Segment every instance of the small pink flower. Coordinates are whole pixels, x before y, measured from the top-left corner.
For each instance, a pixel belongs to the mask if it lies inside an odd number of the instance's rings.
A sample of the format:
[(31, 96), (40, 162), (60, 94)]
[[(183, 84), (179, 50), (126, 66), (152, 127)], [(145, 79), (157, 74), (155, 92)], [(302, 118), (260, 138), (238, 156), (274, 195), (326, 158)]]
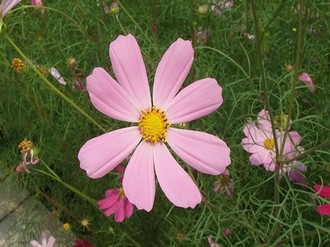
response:
[(119, 37), (110, 44), (110, 57), (114, 73), (117, 78), (117, 82), (102, 68), (95, 68), (91, 75), (87, 77), (87, 89), (93, 105), (101, 112), (112, 118), (138, 124), (113, 131), (87, 141), (80, 150), (78, 156), (81, 168), (87, 171), (87, 175), (92, 178), (98, 178), (102, 177), (111, 171), (121, 162), (132, 153), (123, 177), (123, 188), (128, 199), (132, 203), (139, 209), (150, 211), (153, 206), (156, 188), (155, 174), (161, 188), (169, 200), (178, 207), (193, 208), (203, 199), (195, 183), (173, 157), (168, 147), (172, 149), (182, 160), (194, 168), (207, 174), (218, 175), (222, 173), (231, 162), (230, 157), (230, 151), (225, 142), (215, 136), (201, 132), (175, 128), (171, 125), (184, 123), (197, 119), (214, 111), (222, 104), (222, 89), (215, 79), (207, 78), (194, 82), (179, 92), (191, 68), (194, 57), (194, 51), (190, 41), (179, 39), (173, 43), (165, 53), (156, 69), (152, 97), (151, 95), (145, 65), (137, 41), (132, 35)]
[[(251, 153), (250, 160), (251, 164), (256, 165), (263, 165), (266, 170), (275, 171), (275, 160), (276, 156), (275, 145), (275, 140), (269, 118), (268, 111), (262, 110), (258, 115), (258, 119), (257, 124), (253, 123), (249, 123), (244, 127), (243, 131), (246, 137), (242, 139), (242, 146), (245, 151)], [(289, 132), (284, 144), (283, 155), (285, 157), (292, 157), (296, 152), (296, 146), (300, 143), (301, 137), (298, 132), (294, 131)], [(276, 136), (276, 140), (280, 148), (283, 141), (284, 132), (277, 130), (275, 132)]]
[(330, 216), (330, 204), (325, 204), (323, 205), (317, 206), (316, 209), (317, 212), (322, 215)]
[(42, 6), (43, 5), (42, 0), (31, 0), (31, 4), (35, 6)]
[(111, 189), (106, 191), (106, 198), (102, 199), (103, 200), (98, 201), (98, 205), (101, 210), (103, 210), (104, 214), (109, 217), (110, 216), (114, 214), (114, 220), (117, 222), (122, 222), (127, 218), (131, 217), (133, 213), (133, 205), (129, 202), (124, 193), (123, 188), (119, 188), (115, 189)]
[(318, 185), (314, 185), (314, 191), (320, 196), (324, 198), (330, 198), (330, 187), (328, 186), (320, 185), (316, 184)]
[(226, 229), (224, 233), (224, 234), (226, 237), (230, 237), (231, 236), (231, 232), (230, 228), (226, 228)]
[(301, 81), (308, 87), (309, 91), (313, 92), (315, 91), (315, 87), (313, 82), (311, 78), (308, 73), (304, 72), (299, 76), (299, 80)]
[[(22, 0), (2, 0), (0, 7), (0, 18), (1, 19), (15, 6)], [(0, 24), (1, 22), (1, 20), (0, 20)]]
[(76, 239), (74, 244), (73, 247), (96, 247), (96, 245), (94, 244), (92, 244), (88, 241), (90, 240), (84, 240)]
[(307, 167), (300, 162), (298, 161), (294, 161), (289, 164), (284, 165), (280, 170), (280, 174), (281, 176), (286, 173), (288, 176), (289, 180), (293, 182), (294, 183), (301, 185), (307, 185), (307, 181), (306, 178), (303, 173), (307, 170)]
[[(314, 191), (320, 196), (324, 198), (330, 198), (330, 188), (329, 186), (319, 185), (314, 185)], [(319, 214), (324, 215), (330, 216), (330, 204), (325, 204), (316, 207), (316, 210)]]
[(214, 192), (217, 193), (221, 193), (225, 191), (230, 199), (233, 199), (234, 191), (234, 185), (232, 179), (230, 178), (230, 174), (227, 168), (223, 174), (219, 175), (219, 179), (214, 183)]
[(56, 68), (52, 67), (49, 71), (50, 73), (60, 84), (65, 85), (66, 85), (66, 82)]
[(39, 162), (39, 158), (37, 157), (35, 153), (36, 153), (35, 148), (33, 142), (26, 139), (24, 139), (18, 146), (20, 150), (22, 156), (22, 160), (16, 168), (15, 171), (18, 172), (28, 172), (29, 174), (29, 171), (27, 167), (29, 165), (33, 165), (38, 163)]
[(42, 235), (40, 243), (35, 240), (32, 240), (30, 243), (31, 247), (53, 247), (55, 243), (56, 239), (52, 236), (51, 235), (49, 239), (48, 240), (47, 242), (47, 238), (45, 233), (44, 233), (42, 233)]
[(213, 237), (211, 234), (208, 238), (209, 247), (221, 247), (223, 246), (214, 242)]

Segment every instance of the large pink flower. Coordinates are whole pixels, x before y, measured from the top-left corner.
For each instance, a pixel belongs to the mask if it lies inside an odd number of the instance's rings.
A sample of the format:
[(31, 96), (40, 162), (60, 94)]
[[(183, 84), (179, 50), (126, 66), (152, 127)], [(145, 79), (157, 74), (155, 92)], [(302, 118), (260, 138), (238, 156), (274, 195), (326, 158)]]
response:
[(79, 153), (80, 167), (85, 170), (90, 178), (99, 178), (107, 174), (129, 155), (133, 152), (124, 174), (123, 187), (126, 195), (130, 202), (136, 205), (138, 209), (151, 210), (153, 206), (155, 195), (155, 172), (160, 186), (170, 201), (181, 208), (194, 207), (201, 202), (201, 194), (191, 178), (172, 156), (166, 144), (184, 161), (197, 170), (209, 174), (221, 174), (230, 163), (230, 151), (225, 142), (212, 135), (201, 132), (174, 128), (172, 125), (195, 120), (216, 110), (222, 103), (222, 89), (215, 79), (207, 78), (196, 81), (179, 92), (182, 85), (190, 70), (193, 60), (194, 52), (190, 41), (179, 39), (173, 43), (165, 53), (160, 62), (156, 71), (153, 88), (152, 99), (150, 92), (146, 70), (140, 50), (136, 40), (132, 35), (119, 37), (110, 44), (110, 58), (118, 83), (102, 68), (95, 68), (91, 75), (87, 77), (87, 87), (92, 103), (98, 110), (112, 118), (137, 124), (138, 125), (112, 131), (90, 140), (84, 144)]
[(0, 19), (2, 19), (12, 8), (18, 4), (21, 0), (2, 0), (0, 7)]

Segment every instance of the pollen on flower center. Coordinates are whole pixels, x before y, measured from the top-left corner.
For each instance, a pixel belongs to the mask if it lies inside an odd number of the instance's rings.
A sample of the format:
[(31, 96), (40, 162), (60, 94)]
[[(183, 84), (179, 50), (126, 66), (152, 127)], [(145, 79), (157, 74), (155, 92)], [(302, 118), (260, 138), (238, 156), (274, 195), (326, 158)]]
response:
[(142, 111), (140, 119), (138, 123), (138, 125), (142, 134), (143, 138), (147, 141), (151, 142), (156, 143), (159, 141), (165, 141), (167, 131), (170, 126), (168, 122), (164, 112), (159, 109), (155, 106), (152, 107), (145, 111)]
[(271, 150), (273, 150), (274, 146), (274, 139), (272, 138), (267, 138), (263, 143), (263, 145), (266, 149)]
[(122, 199), (126, 198), (123, 188), (121, 188), (123, 187), (119, 188), (118, 194), (120, 199)]

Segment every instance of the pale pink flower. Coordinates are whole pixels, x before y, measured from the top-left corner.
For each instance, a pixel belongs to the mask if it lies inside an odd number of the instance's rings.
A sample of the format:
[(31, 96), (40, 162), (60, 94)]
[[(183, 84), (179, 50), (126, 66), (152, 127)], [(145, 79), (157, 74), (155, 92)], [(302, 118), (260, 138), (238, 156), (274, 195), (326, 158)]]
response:
[(219, 175), (219, 176), (218, 180), (214, 183), (214, 192), (217, 193), (221, 193), (225, 191), (230, 199), (233, 199), (234, 193), (234, 185), (232, 179), (230, 178), (230, 174), (228, 170), (227, 169), (222, 173), (224, 174)]
[(42, 6), (43, 5), (42, 0), (31, 0), (31, 4), (35, 6)]
[(308, 73), (304, 72), (299, 76), (298, 80), (299, 79), (301, 81), (308, 87), (309, 91), (313, 92), (315, 91), (315, 87), (313, 81), (309, 75)]
[(118, 83), (102, 68), (95, 68), (92, 74), (87, 77), (87, 87), (92, 103), (98, 110), (112, 118), (129, 122), (138, 123), (138, 126), (133, 126), (112, 131), (90, 140), (84, 144), (79, 153), (80, 167), (87, 171), (87, 175), (92, 178), (100, 178), (108, 173), (133, 152), (124, 174), (123, 183), (123, 188), (129, 201), (136, 205), (138, 209), (151, 210), (153, 206), (155, 195), (155, 172), (160, 186), (169, 200), (177, 206), (194, 208), (202, 199), (201, 194), (191, 178), (172, 156), (167, 145), (185, 162), (197, 170), (209, 174), (217, 175), (223, 172), (230, 163), (230, 151), (225, 142), (215, 136), (201, 132), (175, 128), (170, 125), (183, 123), (197, 119), (214, 111), (222, 104), (222, 89), (215, 79), (207, 78), (194, 82), (179, 92), (182, 85), (190, 70), (194, 56), (194, 51), (190, 42), (179, 39), (172, 44), (161, 59), (155, 74), (153, 93), (151, 98), (146, 70), (137, 41), (132, 35), (119, 37), (110, 44), (110, 58)]
[(221, 247), (223, 246), (214, 242), (213, 237), (211, 234), (208, 238), (209, 247)]
[(32, 240), (30, 243), (31, 247), (53, 247), (55, 243), (56, 239), (52, 236), (51, 235), (47, 241), (47, 238), (45, 233), (42, 233), (42, 237), (40, 242), (35, 241), (37, 240)]
[(103, 200), (98, 201), (98, 205), (101, 210), (103, 210), (104, 214), (108, 216), (114, 215), (114, 219), (116, 222), (120, 222), (124, 221), (124, 219), (131, 217), (133, 213), (133, 207), (132, 203), (129, 202), (124, 193), (123, 188), (118, 188), (116, 189), (111, 189), (106, 191), (106, 198), (102, 199)]
[(291, 181), (294, 183), (301, 185), (307, 185), (307, 180), (303, 173), (306, 171), (307, 171), (307, 167), (300, 162), (298, 161), (294, 161), (288, 164), (284, 164), (280, 169), (280, 176), (282, 176), (285, 174), (287, 174), (290, 181)]
[[(15, 6), (22, 0), (2, 0), (0, 7), (0, 19), (1, 19)], [(1, 23), (1, 20), (0, 21)]]
[(50, 73), (60, 84), (65, 85), (66, 85), (66, 82), (56, 68), (52, 67), (49, 71)]
[(39, 158), (36, 155), (35, 147), (34, 146), (33, 142), (26, 139), (25, 139), (19, 144), (19, 148), (22, 155), (22, 160), (18, 165), (15, 170), (17, 172), (30, 172), (27, 167), (29, 165), (33, 165), (38, 163), (39, 162)]
[[(251, 153), (250, 160), (251, 164), (256, 165), (264, 165), (266, 170), (275, 171), (275, 161), (276, 156), (275, 143), (275, 139), (273, 135), (271, 124), (269, 118), (268, 111), (262, 110), (258, 115), (258, 119), (257, 124), (253, 123), (249, 123), (245, 125), (243, 131), (246, 137), (242, 139), (242, 145), (244, 150)], [(297, 150), (296, 146), (300, 143), (301, 137), (296, 131), (290, 131), (287, 136), (284, 146), (283, 153), (283, 157), (289, 158), (295, 155)], [(284, 132), (276, 130), (275, 133), (277, 142), (280, 149), (283, 141), (284, 136)]]
[[(324, 198), (330, 198), (330, 188), (329, 186), (319, 185), (314, 185), (314, 191), (320, 196)], [(324, 215), (330, 216), (330, 204), (325, 204), (323, 205), (317, 206), (316, 210), (319, 214)]]
[(19, 163), (19, 164), (15, 169), (16, 172), (25, 172), (29, 173), (30, 172), (27, 167), (27, 166), (37, 164), (39, 162), (39, 158), (38, 157), (34, 157), (29, 161), (28, 161), (25, 159)]

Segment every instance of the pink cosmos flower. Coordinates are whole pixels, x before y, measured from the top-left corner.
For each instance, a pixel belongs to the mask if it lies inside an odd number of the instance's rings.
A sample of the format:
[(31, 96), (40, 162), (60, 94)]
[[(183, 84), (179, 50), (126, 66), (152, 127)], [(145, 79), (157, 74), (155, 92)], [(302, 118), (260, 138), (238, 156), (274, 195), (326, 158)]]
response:
[[(258, 120), (257, 124), (253, 123), (249, 123), (244, 127), (243, 131), (246, 137), (242, 139), (242, 145), (244, 150), (251, 153), (250, 160), (251, 164), (256, 165), (264, 165), (266, 170), (275, 171), (275, 160), (276, 156), (275, 147), (275, 142), (269, 117), (268, 112), (263, 109), (258, 115)], [(285, 141), (283, 152), (283, 156), (288, 158), (293, 156), (297, 151), (296, 146), (300, 143), (301, 137), (298, 132), (294, 131), (290, 131)], [(280, 147), (283, 141), (284, 132), (276, 130), (276, 139), (279, 146)]]
[[(330, 198), (330, 187), (328, 186), (318, 185), (314, 185), (314, 191), (320, 196), (324, 198)], [(325, 204), (323, 205), (317, 206), (316, 210), (319, 214), (324, 215), (330, 215), (330, 204)]]
[(76, 239), (74, 244), (73, 247), (96, 247), (96, 245), (94, 244), (92, 244), (88, 241), (90, 240), (84, 240)]
[(35, 240), (32, 240), (30, 243), (31, 247), (53, 247), (55, 243), (56, 239), (52, 236), (51, 235), (49, 239), (48, 240), (47, 242), (47, 238), (45, 233), (44, 233), (42, 233), (41, 241), (40, 243)]
[(98, 205), (101, 210), (103, 210), (104, 214), (107, 216), (113, 215), (114, 213), (114, 220), (117, 222), (122, 222), (127, 218), (131, 217), (133, 213), (133, 205), (129, 202), (124, 193), (123, 188), (119, 188), (115, 189), (111, 189), (106, 191), (106, 198), (102, 199), (103, 200), (98, 201)]
[(226, 169), (223, 174), (220, 175), (218, 180), (214, 183), (214, 192), (217, 193), (221, 193), (225, 191), (230, 199), (233, 199), (234, 193), (234, 185), (232, 179), (230, 178), (230, 174), (228, 170)]
[(31, 0), (31, 4), (35, 6), (42, 6), (43, 5), (42, 0)]
[(118, 83), (102, 68), (95, 68), (92, 74), (87, 77), (87, 87), (92, 103), (98, 110), (112, 118), (137, 124), (138, 125), (112, 131), (90, 140), (84, 144), (79, 153), (80, 167), (87, 171), (87, 175), (92, 178), (100, 178), (108, 173), (133, 152), (124, 174), (123, 181), (123, 188), (129, 201), (136, 205), (138, 209), (151, 210), (153, 206), (155, 195), (155, 172), (160, 186), (169, 200), (177, 206), (186, 208), (190, 207), (194, 208), (202, 199), (201, 194), (191, 178), (172, 156), (167, 145), (185, 162), (194, 168), (204, 173), (217, 175), (223, 172), (230, 163), (230, 151), (225, 142), (212, 135), (201, 132), (174, 128), (173, 125), (183, 123), (197, 119), (214, 111), (222, 104), (222, 89), (215, 79), (207, 78), (196, 81), (179, 92), (182, 85), (189, 72), (193, 61), (194, 53), (191, 42), (179, 39), (172, 44), (165, 53), (160, 62), (156, 71), (153, 88), (153, 92), (151, 97), (145, 65), (137, 41), (132, 35), (119, 37), (110, 44), (110, 58)]
[(213, 237), (211, 234), (208, 238), (209, 247), (221, 247), (223, 246), (214, 242)]
[(2, 19), (12, 8), (18, 4), (21, 0), (2, 0), (0, 7), (0, 19)]
[(315, 87), (313, 82), (311, 78), (308, 73), (304, 72), (299, 76), (298, 80), (299, 79), (301, 81), (308, 87), (309, 91), (313, 92), (315, 91)]

